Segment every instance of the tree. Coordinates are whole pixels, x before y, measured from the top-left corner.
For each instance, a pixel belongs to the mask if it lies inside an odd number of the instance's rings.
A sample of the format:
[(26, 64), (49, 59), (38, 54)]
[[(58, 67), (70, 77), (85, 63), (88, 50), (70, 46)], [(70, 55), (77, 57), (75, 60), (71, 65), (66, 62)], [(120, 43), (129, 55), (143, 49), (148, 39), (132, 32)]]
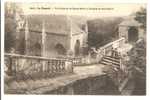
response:
[(142, 29), (143, 27), (146, 31), (146, 18), (147, 20), (146, 16), (147, 12), (146, 13), (146, 8), (141, 7), (140, 10), (135, 13), (135, 20), (136, 20), (141, 23), (142, 23)]
[(132, 80), (134, 80), (135, 84), (135, 89), (133, 93), (133, 94), (138, 95), (144, 95), (146, 91), (146, 41), (143, 39), (140, 40), (136, 43), (128, 54), (128, 55), (130, 59), (127, 63), (127, 65), (126, 65), (131, 73), (132, 73)]
[(14, 48), (15, 50), (16, 40), (17, 34), (16, 29), (17, 31), (17, 25), (18, 21), (16, 15), (19, 14), (17, 15), (21, 14), (20, 15), (22, 14), (22, 9), (15, 3), (6, 3), (5, 6), (5, 52), (10, 52), (11, 48)]
[(123, 19), (120, 17), (110, 17), (108, 18), (97, 19), (89, 20), (88, 23), (88, 45), (91, 47), (99, 47), (104, 45), (110, 42), (116, 40), (114, 39), (118, 38), (118, 25)]

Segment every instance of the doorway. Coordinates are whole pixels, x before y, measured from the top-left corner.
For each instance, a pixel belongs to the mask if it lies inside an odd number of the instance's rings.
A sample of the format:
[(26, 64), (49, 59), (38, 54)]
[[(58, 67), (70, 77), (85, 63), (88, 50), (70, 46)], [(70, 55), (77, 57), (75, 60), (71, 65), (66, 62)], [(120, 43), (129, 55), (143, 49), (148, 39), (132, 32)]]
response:
[(135, 27), (130, 27), (128, 31), (128, 41), (131, 42), (136, 42), (138, 39), (138, 29)]
[(56, 43), (55, 49), (57, 53), (57, 54), (61, 55), (65, 55), (66, 54), (66, 50), (62, 44), (58, 43), (57, 45)]
[(80, 41), (78, 40), (76, 40), (75, 47), (75, 56), (79, 56), (80, 52)]

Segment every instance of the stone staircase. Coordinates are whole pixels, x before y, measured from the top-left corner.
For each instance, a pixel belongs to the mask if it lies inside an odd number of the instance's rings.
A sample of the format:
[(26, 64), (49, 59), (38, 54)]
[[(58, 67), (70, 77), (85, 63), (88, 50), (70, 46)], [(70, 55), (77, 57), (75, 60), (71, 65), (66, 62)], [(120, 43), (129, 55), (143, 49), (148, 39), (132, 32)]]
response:
[(105, 57), (104, 56), (100, 62), (101, 64), (106, 65), (112, 65), (118, 67), (120, 67), (120, 57), (118, 56), (119, 57), (106, 56)]

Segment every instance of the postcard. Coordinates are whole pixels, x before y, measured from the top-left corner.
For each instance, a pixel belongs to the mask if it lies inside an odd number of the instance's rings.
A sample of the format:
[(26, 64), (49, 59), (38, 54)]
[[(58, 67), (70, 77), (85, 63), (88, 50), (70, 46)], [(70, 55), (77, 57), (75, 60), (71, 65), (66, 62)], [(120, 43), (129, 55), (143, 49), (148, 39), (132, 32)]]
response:
[(51, 95), (122, 95), (146, 95), (146, 39), (147, 33), (146, 31), (147, 27), (146, 23), (147, 15), (147, 10), (146, 3), (73, 3), (63, 3), (41, 2), (12, 2), (8, 1), (4, 3), (4, 64), (3, 68), (4, 78), (4, 94), (15, 95), (21, 94), (26, 95), (44, 95), (42, 94)]

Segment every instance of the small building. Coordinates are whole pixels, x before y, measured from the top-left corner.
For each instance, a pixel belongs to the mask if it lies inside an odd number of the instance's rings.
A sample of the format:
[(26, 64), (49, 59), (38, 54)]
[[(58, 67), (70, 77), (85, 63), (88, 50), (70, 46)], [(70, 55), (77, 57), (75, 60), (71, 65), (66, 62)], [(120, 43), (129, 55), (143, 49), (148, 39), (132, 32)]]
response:
[(124, 21), (119, 24), (119, 38), (124, 37), (125, 37), (127, 43), (128, 42), (134, 42), (138, 40), (140, 36), (141, 32), (140, 34), (141, 30), (141, 27), (140, 29), (141, 24), (132, 18), (130, 19), (128, 19)]
[(20, 34), (24, 34), (25, 38), (25, 50), (27, 55), (38, 56), (54, 57), (62, 55), (62, 56), (65, 55), (71, 54), (69, 55), (77, 56), (81, 55), (82, 48), (86, 46), (88, 33), (87, 25), (86, 20), (82, 20), (78, 17), (61, 15), (27, 15), (25, 20), (25, 24), (23, 28), (23, 29), (20, 30)]

